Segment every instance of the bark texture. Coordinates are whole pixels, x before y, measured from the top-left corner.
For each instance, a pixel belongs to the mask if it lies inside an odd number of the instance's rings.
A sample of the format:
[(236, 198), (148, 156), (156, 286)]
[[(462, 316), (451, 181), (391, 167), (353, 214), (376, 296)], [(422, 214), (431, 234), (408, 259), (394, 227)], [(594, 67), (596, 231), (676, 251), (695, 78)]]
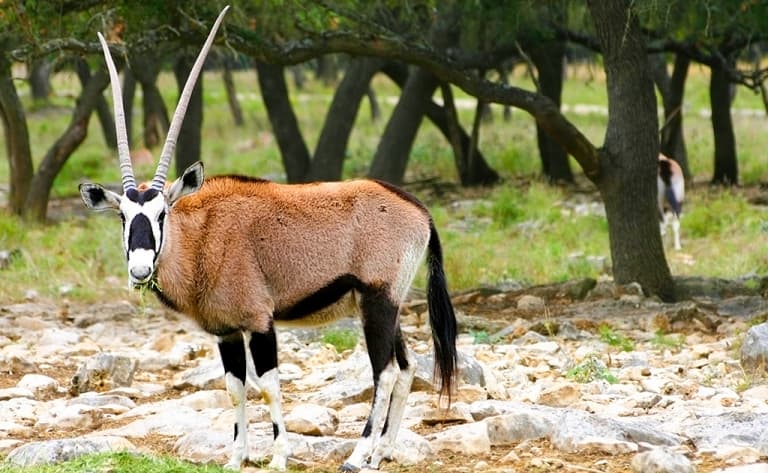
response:
[(7, 156), (9, 167), (10, 189), (8, 201), (9, 210), (13, 213), (18, 215), (22, 214), (33, 176), (33, 166), (31, 154), (29, 135), (25, 113), (12, 79), (10, 62), (4, 56), (0, 54), (0, 114), (2, 118)]
[(281, 155), (288, 183), (304, 182), (310, 163), (310, 154), (302, 135), (290, 101), (284, 75), (284, 67), (282, 66), (257, 62), (257, 74), (262, 97)]
[(658, 295), (665, 300), (674, 300), (674, 285), (666, 261), (658, 224), (658, 212), (656, 206), (656, 177), (658, 144), (656, 101), (645, 46), (638, 22), (629, 0), (614, 1), (590, 0), (588, 4), (603, 54), (607, 80), (609, 118), (604, 147), (601, 151), (601, 171), (598, 185), (606, 209), (614, 280), (620, 284), (639, 282), (646, 292)]

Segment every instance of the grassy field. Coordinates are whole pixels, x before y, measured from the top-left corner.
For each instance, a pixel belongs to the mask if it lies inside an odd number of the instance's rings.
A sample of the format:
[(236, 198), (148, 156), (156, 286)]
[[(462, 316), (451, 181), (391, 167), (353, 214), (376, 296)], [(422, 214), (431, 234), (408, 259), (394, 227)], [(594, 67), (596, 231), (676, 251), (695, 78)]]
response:
[[(601, 207), (585, 205), (595, 197), (594, 192), (576, 192), (548, 186), (540, 178), (533, 120), (525, 113), (514, 109), (510, 122), (502, 120), (500, 107), (494, 107), (494, 120), (481, 129), (481, 147), (490, 164), (501, 173), (506, 182), (492, 189), (462, 191), (458, 186), (450, 148), (430, 123), (423, 124), (409, 162), (407, 187), (429, 204), (444, 242), (447, 271), (452, 291), (511, 282), (526, 284), (544, 283), (584, 276), (598, 277), (606, 266), (610, 268), (606, 220), (597, 212), (585, 210)], [(12, 302), (31, 297), (89, 302), (97, 300), (140, 297), (125, 289), (125, 268), (119, 240), (119, 220), (113, 214), (87, 215), (75, 197), (82, 179), (112, 184), (120, 181), (114, 153), (105, 147), (97, 121), (93, 119), (86, 142), (70, 159), (54, 185), (51, 216), (55, 223), (43, 226), (25, 223), (0, 211), (0, 250), (18, 250), (9, 267), (0, 271), (0, 302)], [(683, 253), (668, 252), (672, 273), (730, 277), (766, 272), (768, 261), (762, 244), (767, 227), (764, 208), (748, 204), (747, 197), (766, 177), (768, 160), (763, 151), (768, 148), (768, 126), (759, 97), (742, 89), (737, 94), (733, 112), (743, 187), (729, 190), (715, 189), (705, 185), (711, 174), (712, 139), (707, 111), (707, 72), (694, 65), (690, 73), (684, 119), (690, 162), (697, 185), (688, 190), (682, 227)], [(234, 127), (219, 74), (210, 72), (205, 75), (205, 104), (203, 159), (208, 173), (240, 173), (282, 180), (283, 169), (252, 71), (235, 74), (246, 122), (243, 128)], [(599, 70), (585, 67), (570, 70), (563, 98), (567, 116), (596, 143), (601, 144), (606, 120), (604, 82)], [(80, 87), (74, 75), (63, 73), (55, 76), (53, 106), (37, 107), (30, 102), (23, 84), (19, 83), (27, 109), (34, 156), (39, 159), (69, 121), (71, 105)], [(365, 174), (389, 113), (396, 102), (397, 89), (382, 76), (374, 83), (385, 118), (373, 123), (366, 103), (362, 107), (351, 139), (344, 171), (346, 178)], [(306, 89), (292, 94), (305, 139), (312, 150), (333, 90), (311, 82)], [(176, 87), (170, 73), (161, 77), (161, 88), (171, 111), (176, 99)], [(473, 102), (458, 92), (461, 119), (467, 128), (472, 120)], [(8, 186), (7, 161), (0, 161), (0, 188)], [(513, 77), (514, 84), (530, 88), (530, 82), (522, 70)], [(149, 179), (154, 169), (150, 166), (136, 170), (138, 179)], [(427, 180), (455, 184), (436, 187), (417, 184)], [(582, 190), (590, 190), (589, 182), (580, 178)], [(140, 128), (140, 108), (134, 126)]]
[[(531, 285), (585, 276), (598, 277), (608, 264), (607, 223), (591, 203), (595, 192), (576, 192), (550, 187), (541, 181), (533, 122), (523, 111), (513, 111), (511, 122), (502, 121), (499, 107), (495, 107), (495, 120), (482, 126), (481, 147), (491, 165), (503, 176), (505, 183), (492, 189), (461, 191), (456, 185), (439, 188), (415, 184), (430, 178), (444, 184), (457, 182), (450, 148), (431, 125), (425, 122), (413, 150), (408, 173), (409, 189), (426, 201), (433, 212), (443, 240), (448, 276), (452, 290), (514, 282)], [(119, 219), (109, 214), (87, 214), (76, 197), (78, 183), (85, 179), (106, 183), (120, 182), (114, 153), (105, 148), (97, 122), (92, 120), (88, 139), (71, 159), (55, 183), (50, 225), (27, 224), (0, 211), (0, 250), (18, 250), (7, 268), (0, 270), (0, 303), (18, 302), (30, 298), (81, 303), (122, 298), (145, 304), (157, 303), (125, 288), (125, 267), (119, 239)], [(734, 115), (743, 187), (727, 190), (709, 188), (706, 183), (711, 174), (712, 140), (707, 112), (707, 73), (694, 66), (690, 75), (685, 116), (686, 138), (696, 185), (689, 190), (682, 227), (683, 253), (668, 252), (672, 273), (730, 277), (765, 273), (768, 265), (764, 244), (767, 229), (765, 209), (748, 204), (747, 198), (767, 176), (768, 125), (758, 97), (741, 89), (736, 98)], [(219, 75), (206, 73), (203, 157), (208, 173), (239, 173), (281, 179), (283, 170), (258, 91), (253, 71), (235, 75), (246, 120), (244, 128), (233, 127)], [(1, 465), (0, 473), (97, 472), (219, 472), (221, 468), (120, 453), (85, 457), (53, 467), (22, 469)], [(601, 143), (607, 116), (599, 110), (605, 106), (604, 80), (597, 69), (581, 68), (570, 71), (564, 94), (568, 117), (597, 144)], [(39, 159), (66, 125), (79, 85), (71, 74), (56, 75), (53, 107), (35, 107), (25, 94), (34, 156)], [(386, 119), (372, 123), (367, 105), (363, 105), (348, 151), (345, 177), (364, 175), (396, 99), (397, 89), (384, 79), (377, 79), (375, 86)], [(303, 132), (312, 149), (333, 90), (313, 82), (293, 96)], [(163, 75), (161, 85), (170, 109), (175, 104), (176, 88), (170, 75)], [(462, 120), (466, 127), (471, 123), (472, 102), (459, 93)], [(4, 159), (0, 163), (0, 189), (8, 187), (8, 165)], [(512, 83), (529, 88), (530, 84), (524, 73), (518, 71)], [(150, 178), (154, 168), (137, 169), (137, 178)], [(591, 106), (584, 112), (577, 105)]]

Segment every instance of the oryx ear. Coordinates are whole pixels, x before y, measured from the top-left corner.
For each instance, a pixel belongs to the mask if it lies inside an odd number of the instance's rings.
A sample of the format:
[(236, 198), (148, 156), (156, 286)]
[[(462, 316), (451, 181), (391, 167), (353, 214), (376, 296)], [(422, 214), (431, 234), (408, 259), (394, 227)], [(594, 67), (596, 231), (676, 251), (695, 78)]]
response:
[(190, 166), (183, 172), (182, 176), (174, 181), (168, 190), (166, 198), (169, 205), (173, 205), (179, 198), (197, 191), (202, 187), (204, 179), (203, 165), (202, 162), (196, 162)]
[(94, 210), (120, 209), (119, 208), (121, 198), (120, 195), (112, 191), (106, 189), (100, 185), (89, 183), (83, 183), (79, 185), (81, 197), (87, 207)]

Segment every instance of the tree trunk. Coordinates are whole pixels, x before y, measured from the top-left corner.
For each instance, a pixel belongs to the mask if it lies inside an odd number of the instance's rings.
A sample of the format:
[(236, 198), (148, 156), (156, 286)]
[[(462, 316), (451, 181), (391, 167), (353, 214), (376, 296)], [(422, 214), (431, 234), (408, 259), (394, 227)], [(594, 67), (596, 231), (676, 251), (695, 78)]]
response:
[(653, 54), (649, 56), (653, 79), (661, 96), (664, 109), (664, 122), (661, 127), (660, 140), (660, 150), (664, 155), (673, 159), (681, 166), (686, 180), (691, 180), (691, 175), (687, 159), (687, 152), (683, 135), (682, 118), (682, 112), (684, 89), (688, 68), (690, 61), (685, 55), (676, 54), (673, 72), (671, 79), (667, 71), (667, 62), (665, 54)]
[(303, 138), (291, 104), (285, 80), (283, 66), (267, 64), (257, 61), (256, 66), (259, 84), (262, 96), (272, 128), (280, 150), (287, 180), (290, 183), (304, 182), (310, 163), (309, 151)]
[(409, 75), (398, 102), (386, 126), (374, 156), (368, 176), (397, 184), (402, 184), (404, 180), (405, 170), (412, 146), (421, 123), (422, 118), (431, 99), (433, 93), (439, 84), (435, 76), (427, 70), (420, 68), (416, 68)]
[(378, 71), (382, 64), (381, 60), (362, 57), (352, 59), (346, 68), (346, 72), (335, 93), (331, 104), (328, 110), (309, 170), (307, 181), (325, 181), (340, 180), (342, 176), (343, 164), (350, 135), (362, 100), (369, 89), (370, 82), (374, 74)]
[(52, 91), (50, 81), (50, 77), (53, 67), (51, 62), (45, 58), (41, 58), (32, 62), (29, 73), (29, 81), (31, 94), (35, 103), (40, 103), (47, 104)]
[(4, 55), (0, 55), (0, 114), (2, 118), (9, 170), (9, 188), (8, 207), (11, 212), (18, 215), (22, 215), (25, 200), (30, 189), (33, 176), (33, 165), (30, 146), (30, 141), (25, 112), (14, 85), (11, 72), (11, 65)]
[[(475, 182), (469, 182), (469, 173), (462, 163), (472, 144), (469, 136), (461, 126), (456, 118), (455, 123), (451, 123), (450, 111), (430, 100), (426, 107), (425, 113), (427, 117), (439, 130), (452, 147), (455, 146), (453, 133), (458, 133), (460, 150), (454, 149), (454, 158), (462, 186), (483, 185), (493, 185), (499, 181), (499, 175), (488, 164), (479, 147), (473, 150), (474, 155), (473, 166), (475, 167), (472, 173), (475, 177)], [(381, 70), (402, 89), (405, 85), (408, 77), (408, 67), (399, 63), (389, 62)], [(457, 129), (453, 130), (454, 125)]]
[(231, 69), (225, 60), (223, 68), (223, 79), (227, 96), (229, 107), (232, 114), (235, 126), (240, 127), (244, 126), (244, 121), (241, 107), (237, 96), (234, 82)]
[[(105, 142), (108, 148), (113, 150), (117, 150), (117, 143), (115, 125), (111, 110), (106, 100), (103, 95), (97, 99), (95, 108), (102, 130)], [(91, 77), (91, 72), (87, 62), (81, 58), (75, 58), (75, 69), (82, 87), (86, 87)]]
[(381, 109), (379, 105), (377, 97), (373, 88), (369, 86), (369, 87), (366, 93), (369, 102), (372, 122), (377, 123), (381, 116)]
[(731, 84), (727, 72), (721, 64), (713, 64), (710, 68), (711, 72), (710, 85), (711, 119), (713, 132), (715, 152), (714, 159), (714, 173), (711, 184), (730, 186), (738, 184), (738, 167), (735, 138), (731, 116)]
[(124, 115), (127, 135), (129, 146), (132, 150), (133, 142), (133, 107), (137, 80), (131, 68), (127, 67), (124, 70), (124, 75), (122, 89), (122, 97), (124, 109)]
[[(169, 123), (168, 112), (157, 85), (157, 81), (160, 70), (160, 59), (154, 56), (136, 56), (132, 61), (132, 72), (142, 87), (142, 98), (144, 137), (144, 145), (148, 148), (152, 148), (160, 144), (163, 136), (167, 134)], [(182, 53), (174, 65), (174, 72), (180, 92), (182, 90), (195, 58)], [(195, 101), (202, 108), (202, 87), (195, 86), (190, 104), (190, 109), (194, 106)], [(182, 125), (180, 137), (190, 130)], [(185, 117), (184, 124), (189, 123), (190, 119)], [(187, 116), (194, 111), (188, 109)], [(199, 119), (202, 124), (202, 110)], [(198, 85), (202, 83), (202, 78), (198, 80)], [(199, 158), (199, 142), (198, 144), (198, 154)], [(180, 78), (179, 73), (184, 74)]]
[[(181, 176), (188, 167), (201, 160), (201, 131), (203, 119), (203, 78), (200, 77), (193, 88), (186, 113), (180, 129), (176, 151), (176, 175)], [(191, 71), (196, 57), (186, 54), (181, 54), (177, 59), (174, 66), (174, 72), (180, 96)]]
[[(564, 69), (565, 43), (561, 41), (544, 41), (530, 48), (530, 57), (538, 72), (539, 92), (551, 99), (559, 109), (561, 103)], [(545, 131), (537, 124), (537, 139), (544, 176), (552, 183), (573, 183), (574, 179), (567, 152)]]
[(338, 61), (336, 55), (327, 54), (318, 57), (316, 60), (316, 67), (315, 72), (316, 78), (320, 80), (325, 86), (332, 86), (336, 81), (338, 73)]
[(656, 183), (658, 144), (656, 101), (644, 42), (636, 14), (631, 6), (631, 0), (613, 1), (587, 0), (602, 51), (607, 81), (609, 115), (604, 147), (600, 153), (601, 175), (596, 181), (606, 208), (614, 280), (619, 284), (638, 282), (646, 292), (658, 295), (664, 300), (674, 300), (674, 284), (666, 261), (658, 224), (658, 213), (656, 200), (657, 188)]
[(85, 139), (87, 135), (89, 121), (93, 111), (109, 82), (109, 77), (105, 69), (99, 69), (90, 79), (82, 91), (75, 108), (71, 122), (65, 131), (48, 150), (34, 176), (30, 190), (26, 200), (24, 212), (24, 216), (40, 222), (45, 221), (47, 215), (47, 209), (50, 193), (54, 180), (69, 157)]

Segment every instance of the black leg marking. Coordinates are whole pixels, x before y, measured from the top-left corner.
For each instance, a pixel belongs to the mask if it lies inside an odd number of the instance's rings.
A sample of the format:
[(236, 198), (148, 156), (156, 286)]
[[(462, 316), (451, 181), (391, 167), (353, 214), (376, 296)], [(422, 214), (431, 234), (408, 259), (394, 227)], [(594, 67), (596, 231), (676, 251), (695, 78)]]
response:
[(246, 380), (246, 357), (242, 334), (238, 332), (219, 341), (218, 346), (225, 373), (231, 373), (245, 384)]
[(269, 330), (263, 334), (255, 332), (252, 333), (249, 345), (257, 374), (260, 378), (265, 373), (278, 366), (277, 354), (277, 344), (275, 331), (273, 326), (270, 326)]
[(238, 435), (238, 427), (237, 423), (234, 423), (234, 434), (233, 439), (237, 439)]
[(273, 428), (273, 439), (276, 439), (278, 436), (279, 432), (279, 428), (277, 424), (273, 422), (272, 424)]
[(376, 290), (369, 290), (362, 295), (361, 302), (363, 317), (363, 328), (370, 360), (372, 365), (374, 385), (378, 383), (380, 374), (392, 359), (395, 353), (396, 325), (398, 307), (390, 299), (387, 294), (386, 288), (380, 288)]

